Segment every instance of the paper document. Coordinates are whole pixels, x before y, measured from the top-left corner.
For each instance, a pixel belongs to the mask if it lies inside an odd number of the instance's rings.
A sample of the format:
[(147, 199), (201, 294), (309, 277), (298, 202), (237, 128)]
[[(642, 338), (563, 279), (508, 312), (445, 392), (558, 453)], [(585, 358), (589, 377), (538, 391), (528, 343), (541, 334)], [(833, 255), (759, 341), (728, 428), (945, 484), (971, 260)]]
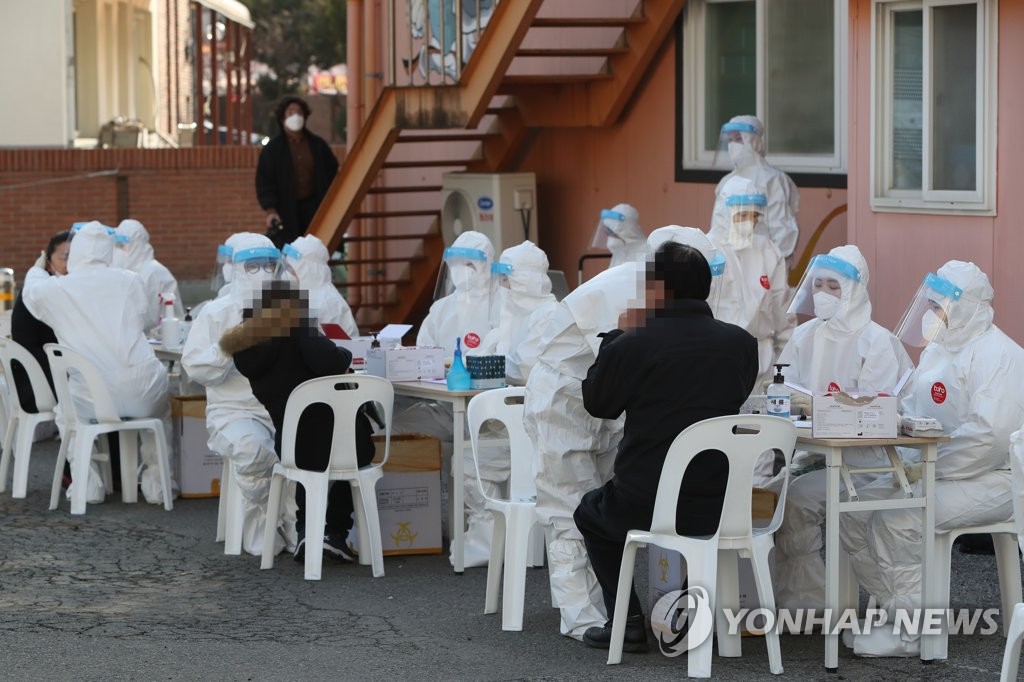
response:
[(377, 336), (381, 339), (395, 339), (400, 341), (412, 328), (412, 325), (400, 324), (388, 324), (378, 332)]
[(797, 391), (806, 395), (811, 396), (813, 391), (801, 385), (791, 382), (787, 381), (783, 384), (793, 390)]

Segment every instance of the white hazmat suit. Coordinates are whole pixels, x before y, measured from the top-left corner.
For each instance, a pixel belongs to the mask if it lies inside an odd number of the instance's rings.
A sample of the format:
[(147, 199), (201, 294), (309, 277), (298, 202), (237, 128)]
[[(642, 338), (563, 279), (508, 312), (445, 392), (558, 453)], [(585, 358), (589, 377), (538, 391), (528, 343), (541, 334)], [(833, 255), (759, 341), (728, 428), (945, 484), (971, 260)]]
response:
[(177, 281), (168, 268), (155, 259), (148, 232), (140, 221), (132, 219), (125, 219), (117, 226), (115, 239), (118, 243), (114, 252), (113, 266), (136, 272), (142, 279), (150, 309), (149, 317), (152, 323), (148, 330), (155, 328), (163, 314), (162, 296), (169, 294), (173, 296), (175, 318), (184, 319), (184, 308), (181, 295)]
[(223, 333), (241, 323), (243, 309), (251, 306), (260, 294), (263, 284), (274, 275), (261, 268), (255, 273), (247, 273), (243, 259), (246, 252), (276, 251), (268, 237), (253, 233), (239, 233), (228, 239), (227, 244), (233, 248), (232, 262), (225, 264), (226, 292), (204, 306), (195, 319), (183, 350), (182, 363), (191, 378), (206, 387), (207, 399), (206, 418), (209, 435), (208, 448), (231, 461), (243, 499), (243, 525), (242, 546), (247, 553), (259, 556), (262, 552), (264, 519), (273, 465), (278, 461), (275, 449), (273, 424), (265, 408), (254, 396), (248, 380), (235, 369), (232, 357), (221, 350), (219, 343)]
[[(142, 281), (134, 272), (111, 267), (115, 240), (107, 228), (96, 221), (79, 228), (72, 240), (68, 260), (68, 275), (53, 278), (40, 267), (33, 267), (26, 275), (23, 297), (29, 313), (52, 328), (59, 342), (86, 357), (98, 368), (121, 417), (158, 417), (164, 420), (165, 436), (171, 436), (167, 370), (156, 357), (145, 336), (149, 310)], [(142, 466), (141, 488), (146, 501), (156, 504), (164, 502), (155, 445), (149, 437), (143, 437), (140, 455)], [(87, 419), (94, 414), (93, 403), (79, 375), (71, 374), (70, 387), (77, 414)], [(91, 503), (102, 501), (104, 494), (98, 468), (92, 467), (89, 482), (76, 482), (72, 485), (88, 484), (87, 500)], [(172, 452), (168, 442), (166, 452)]]
[(766, 197), (747, 179), (735, 176), (731, 181), (719, 187), (725, 203), (733, 203), (728, 221), (713, 218), (709, 238), (726, 260), (723, 284), (715, 318), (740, 326), (758, 339), (759, 375), (753, 393), (763, 393), (763, 384), (772, 378), (772, 364), (789, 339), (797, 320), (786, 312), (789, 296), (785, 260), (764, 229), (763, 216)]
[[(901, 396), (902, 414), (936, 418), (951, 441), (938, 444), (935, 493), (935, 525), (937, 530), (1007, 521), (1013, 515), (1013, 496), (1009, 457), (1010, 436), (1024, 421), (1024, 400), (1019, 389), (1024, 382), (1024, 350), (993, 324), (993, 290), (986, 275), (975, 264), (952, 260), (938, 270), (936, 280), (947, 284), (956, 297), (948, 300), (933, 292), (928, 298), (943, 309), (944, 320), (921, 355), (920, 362)], [(889, 623), (894, 622), (895, 609), (921, 607), (922, 516), (919, 510), (888, 510), (841, 514), (841, 538), (859, 582), (889, 613)], [(877, 656), (917, 656), (920, 639), (905, 632), (894, 634), (888, 626), (854, 638), (854, 653)], [(894, 490), (886, 477), (861, 492), (861, 499), (879, 499), (903, 493)], [(913, 480), (915, 466), (911, 464), (908, 473)]]
[(348, 304), (333, 283), (330, 269), (328, 265), (329, 253), (321, 240), (310, 234), (298, 238), (283, 248), (283, 258), (285, 263), (294, 273), (297, 279), (298, 286), (308, 292), (310, 313), (317, 318), (320, 324), (338, 324), (350, 338), (355, 338), (359, 332), (357, 323)]
[[(857, 246), (847, 245), (833, 248), (826, 257), (819, 256), (812, 262), (805, 279), (790, 310), (803, 301), (812, 298), (816, 317), (796, 329), (779, 358), (779, 363), (787, 363), (786, 379), (817, 394), (841, 390), (863, 394), (892, 393), (903, 374), (912, 368), (912, 362), (899, 340), (889, 331), (871, 320), (872, 309), (867, 288), (869, 274), (866, 262)], [(822, 544), (821, 525), (825, 519), (826, 471), (820, 468), (790, 481), (782, 526), (776, 536), (776, 602), (784, 608), (824, 608), (825, 568), (820, 555)], [(844, 450), (844, 461), (854, 467), (888, 466), (889, 461), (882, 447), (863, 447)], [(875, 474), (854, 475), (854, 484), (860, 488), (875, 479)], [(811, 460), (798, 454), (795, 462), (797, 467)]]
[(787, 174), (766, 162), (763, 135), (763, 125), (755, 116), (735, 116), (722, 127), (723, 140), (728, 140), (728, 153), (734, 169), (721, 180), (716, 188), (716, 198), (711, 229), (728, 225), (730, 213), (725, 204), (725, 187), (733, 178), (740, 177), (750, 181), (768, 198), (764, 221), (771, 239), (785, 259), (791, 255), (798, 241), (799, 231), (797, 216), (799, 209), (799, 190)]
[[(522, 385), (527, 375), (518, 359), (517, 350), (529, 330), (527, 322), (533, 312), (544, 305), (555, 302), (548, 273), (548, 260), (546, 254), (529, 240), (505, 250), (494, 267), (499, 279), (507, 284), (498, 286), (499, 323), (484, 339), (479, 350), (482, 355), (504, 354), (506, 361), (506, 373), (509, 381)], [(488, 564), (493, 526), (493, 515), (486, 508), (477, 485), (471, 452), (467, 451), (464, 460), (464, 485), (468, 528), (465, 536), (464, 555), (466, 567), (481, 566)], [(494, 497), (502, 497), (500, 488), (510, 475), (508, 449), (481, 447), (478, 458), (478, 465), (481, 481), (488, 494)]]

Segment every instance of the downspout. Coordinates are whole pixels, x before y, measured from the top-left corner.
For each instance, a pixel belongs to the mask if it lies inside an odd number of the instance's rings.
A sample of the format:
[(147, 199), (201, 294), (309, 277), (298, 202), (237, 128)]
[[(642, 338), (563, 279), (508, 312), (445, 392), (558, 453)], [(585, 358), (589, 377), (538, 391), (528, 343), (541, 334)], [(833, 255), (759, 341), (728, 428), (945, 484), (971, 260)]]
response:
[[(362, 127), (364, 111), (362, 75), (363, 71), (363, 35), (362, 0), (347, 0), (347, 52), (348, 92), (346, 100), (346, 154), (351, 151)], [(364, 260), (365, 242), (355, 242), (346, 248), (345, 254), (347, 260)], [(350, 304), (361, 304), (362, 294), (360, 287), (347, 288), (346, 294)], [(365, 280), (365, 266), (358, 265), (348, 267), (350, 280)], [(361, 221), (355, 220), (350, 227), (353, 235), (360, 235), (362, 231)], [(359, 276), (353, 277), (355, 271), (359, 271)]]

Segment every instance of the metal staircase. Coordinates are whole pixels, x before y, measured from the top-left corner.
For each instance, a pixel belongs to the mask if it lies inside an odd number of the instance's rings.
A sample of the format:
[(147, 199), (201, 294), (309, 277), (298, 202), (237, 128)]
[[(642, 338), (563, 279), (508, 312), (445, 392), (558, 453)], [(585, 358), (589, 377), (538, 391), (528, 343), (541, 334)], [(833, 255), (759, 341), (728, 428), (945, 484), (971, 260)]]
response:
[[(508, 0), (455, 0), (455, 8), (476, 4), (476, 24), (456, 21), (453, 26), (429, 16), (425, 0), (387, 0), (388, 32), (386, 85), (376, 100), (309, 230), (332, 249), (344, 248), (347, 281), (340, 283), (364, 330), (390, 322), (419, 323), (429, 307), (443, 250), (440, 223), (441, 176), (447, 171), (498, 172), (514, 169), (535, 128), (615, 125), (668, 34), (686, 0)], [(453, 45), (453, 52), (442, 56), (439, 45)], [(454, 27), (455, 41), (444, 38)]]

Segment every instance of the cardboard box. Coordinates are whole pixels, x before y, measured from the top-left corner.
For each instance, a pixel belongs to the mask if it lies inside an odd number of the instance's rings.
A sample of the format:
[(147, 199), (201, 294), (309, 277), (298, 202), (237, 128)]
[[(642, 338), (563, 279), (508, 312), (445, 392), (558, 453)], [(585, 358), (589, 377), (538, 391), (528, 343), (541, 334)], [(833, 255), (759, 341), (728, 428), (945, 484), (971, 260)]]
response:
[(399, 347), (397, 348), (380, 348), (370, 349), (367, 353), (366, 370), (368, 374), (383, 377), (393, 381), (414, 381), (432, 379), (442, 379), (446, 376), (444, 363), (445, 351), (441, 348), (411, 347)]
[(205, 415), (206, 401), (205, 396), (176, 396), (171, 398), (173, 433), (172, 437), (173, 459), (178, 464), (173, 470), (181, 491), (181, 498), (206, 498), (219, 496), (223, 459), (207, 448), (208, 434)]
[[(441, 554), (442, 548), (440, 472), (441, 472), (441, 448), (439, 439), (421, 434), (392, 435), (389, 458), (384, 467), (384, 475), (377, 485), (377, 499), (383, 551), (384, 555)], [(383, 457), (384, 436), (374, 436), (378, 460)]]
[(348, 349), (352, 354), (352, 369), (365, 369), (366, 357), (372, 342), (372, 337), (358, 337), (353, 339), (332, 339), (337, 346)]
[[(648, 546), (648, 613), (655, 613), (654, 606), (660, 598), (669, 592), (683, 589), (687, 573), (684, 558), (677, 552), (653, 545)], [(740, 608), (755, 609), (760, 608), (752, 566), (750, 560), (740, 558), (738, 564)], [(768, 524), (774, 514), (777, 498), (775, 493), (767, 490), (756, 488), (752, 492), (752, 516), (756, 526), (763, 526)], [(774, 549), (769, 555), (769, 566), (774, 582)], [(758, 632), (746, 634), (764, 634)], [(666, 630), (671, 628), (666, 624)]]
[(894, 438), (898, 435), (897, 398), (890, 396), (867, 396), (855, 397), (842, 392), (838, 392), (827, 395), (816, 395), (812, 397), (813, 414), (811, 430), (814, 438)]

